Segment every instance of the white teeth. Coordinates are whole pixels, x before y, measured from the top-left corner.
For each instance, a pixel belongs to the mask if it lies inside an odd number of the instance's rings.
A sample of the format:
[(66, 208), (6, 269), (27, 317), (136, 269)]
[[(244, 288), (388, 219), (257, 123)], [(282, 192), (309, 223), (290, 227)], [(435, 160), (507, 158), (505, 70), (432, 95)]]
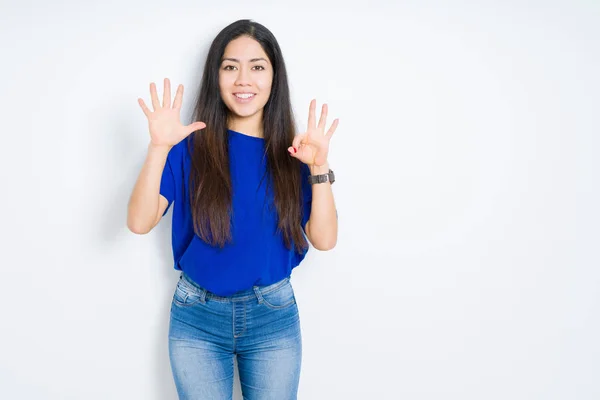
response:
[(244, 99), (247, 99), (255, 95), (253, 94), (248, 93), (246, 94), (235, 94), (236, 97)]

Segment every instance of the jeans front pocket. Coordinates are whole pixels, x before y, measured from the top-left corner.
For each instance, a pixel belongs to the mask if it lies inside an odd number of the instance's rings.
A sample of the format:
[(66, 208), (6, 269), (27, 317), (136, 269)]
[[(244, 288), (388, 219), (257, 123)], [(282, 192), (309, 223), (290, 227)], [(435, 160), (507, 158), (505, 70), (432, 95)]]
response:
[(192, 286), (183, 279), (180, 279), (177, 284), (175, 290), (173, 297), (173, 302), (180, 306), (189, 306), (193, 305), (197, 303), (201, 300), (201, 294), (198, 289)]
[(261, 291), (262, 303), (267, 307), (273, 309), (282, 309), (291, 306), (296, 303), (295, 295), (292, 287), (288, 277), (285, 281), (281, 286), (274, 290), (265, 293)]

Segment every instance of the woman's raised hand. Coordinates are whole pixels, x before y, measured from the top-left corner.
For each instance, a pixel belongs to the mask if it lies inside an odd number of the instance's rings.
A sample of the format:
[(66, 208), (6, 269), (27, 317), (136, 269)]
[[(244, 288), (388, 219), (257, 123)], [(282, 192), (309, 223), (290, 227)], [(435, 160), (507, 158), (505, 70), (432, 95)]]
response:
[(195, 122), (187, 126), (183, 126), (180, 121), (180, 113), (183, 95), (183, 84), (178, 86), (175, 98), (171, 106), (171, 91), (169, 78), (165, 78), (164, 85), (163, 102), (161, 107), (157, 93), (156, 86), (153, 81), (150, 85), (151, 100), (154, 111), (150, 110), (141, 98), (138, 98), (138, 102), (147, 118), (148, 118), (151, 143), (158, 146), (174, 146), (186, 137), (196, 130), (202, 129), (207, 125), (203, 122)]
[(331, 137), (334, 133), (339, 123), (339, 119), (335, 119), (326, 134), (325, 129), (328, 109), (327, 104), (323, 104), (318, 126), (316, 123), (315, 113), (316, 105), (316, 98), (310, 102), (307, 132), (295, 136), (292, 145), (288, 149), (290, 155), (298, 159), (302, 162), (310, 166), (321, 166), (327, 163), (327, 159)]

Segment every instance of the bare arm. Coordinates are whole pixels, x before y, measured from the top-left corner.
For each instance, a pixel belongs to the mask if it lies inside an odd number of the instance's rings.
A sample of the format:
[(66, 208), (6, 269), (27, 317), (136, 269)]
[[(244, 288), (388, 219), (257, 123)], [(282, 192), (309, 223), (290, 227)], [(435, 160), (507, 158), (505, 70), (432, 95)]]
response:
[(145, 234), (149, 232), (158, 224), (168, 205), (167, 199), (160, 194), (160, 186), (162, 175), (170, 149), (196, 130), (203, 129), (207, 125), (200, 120), (184, 127), (180, 121), (180, 112), (183, 95), (183, 85), (178, 86), (174, 102), (171, 107), (171, 97), (170, 80), (166, 77), (164, 82), (163, 105), (160, 104), (155, 83), (150, 83), (150, 91), (153, 110), (149, 110), (142, 98), (138, 98), (138, 102), (148, 120), (151, 140), (148, 146), (148, 153), (135, 185), (128, 204), (127, 225), (132, 232), (139, 234)]
[[(325, 129), (328, 108), (327, 104), (323, 104), (318, 126), (315, 120), (316, 98), (310, 102), (307, 132), (295, 136), (292, 145), (288, 148), (289, 154), (309, 166), (311, 175), (318, 175), (327, 173), (329, 169), (327, 158), (330, 140), (337, 127), (339, 119), (335, 119), (326, 134)], [(338, 219), (330, 182), (312, 185), (312, 197), (310, 217), (305, 227), (306, 236), (312, 245), (319, 250), (330, 250), (336, 246), (338, 231)]]
[[(337, 242), (338, 220), (331, 183), (312, 184), (312, 199), (310, 216), (305, 228), (305, 231), (308, 239), (316, 250), (330, 250), (334, 248)], [(317, 168), (316, 166), (311, 167), (311, 174), (314, 175), (327, 173), (330, 165), (326, 164)]]
[(161, 178), (166, 162), (167, 156), (171, 146), (157, 145), (150, 143), (148, 147), (148, 152), (143, 166), (137, 180), (130, 198), (128, 205), (127, 225), (130, 230), (137, 234), (145, 234), (151, 231), (159, 222), (168, 204), (167, 199), (160, 195), (160, 184)]

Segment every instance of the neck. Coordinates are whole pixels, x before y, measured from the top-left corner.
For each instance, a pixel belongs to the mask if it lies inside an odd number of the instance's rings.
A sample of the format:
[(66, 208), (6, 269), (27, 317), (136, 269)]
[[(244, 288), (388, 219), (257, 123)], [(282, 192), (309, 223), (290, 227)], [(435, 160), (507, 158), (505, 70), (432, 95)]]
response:
[(260, 112), (248, 117), (244, 117), (230, 116), (228, 120), (228, 129), (229, 129), (251, 136), (262, 138), (263, 136), (262, 109)]

